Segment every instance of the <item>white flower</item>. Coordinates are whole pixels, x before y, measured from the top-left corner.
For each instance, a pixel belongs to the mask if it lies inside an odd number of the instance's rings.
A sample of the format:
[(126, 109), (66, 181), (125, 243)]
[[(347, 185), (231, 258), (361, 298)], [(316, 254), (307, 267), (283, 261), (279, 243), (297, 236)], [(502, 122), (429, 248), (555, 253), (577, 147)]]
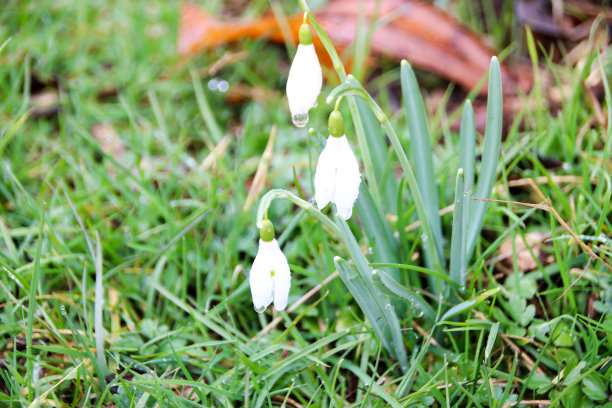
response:
[(327, 140), (326, 145), (319, 158), (316, 169), (314, 181), (315, 189), (315, 199), (319, 209), (324, 208), (330, 201), (336, 204), (337, 211), (345, 220), (351, 218), (353, 205), (359, 194), (359, 187), (361, 180), (358, 163), (345, 135), (338, 137), (330, 135)]
[(305, 126), (308, 120), (308, 113), (311, 108), (315, 106), (317, 98), (320, 93), (322, 85), (322, 73), (318, 58), (312, 40), (309, 26), (304, 23), (300, 29), (300, 43), (298, 47), (289, 72), (286, 89), (289, 106), (294, 124), (299, 127)]
[(256, 311), (261, 313), (273, 302), (276, 310), (284, 310), (287, 305), (290, 286), (290, 271), (287, 259), (281, 250), (276, 240), (266, 241), (262, 238), (259, 242), (259, 247), (258, 252), (252, 266), (249, 279), (254, 306)]

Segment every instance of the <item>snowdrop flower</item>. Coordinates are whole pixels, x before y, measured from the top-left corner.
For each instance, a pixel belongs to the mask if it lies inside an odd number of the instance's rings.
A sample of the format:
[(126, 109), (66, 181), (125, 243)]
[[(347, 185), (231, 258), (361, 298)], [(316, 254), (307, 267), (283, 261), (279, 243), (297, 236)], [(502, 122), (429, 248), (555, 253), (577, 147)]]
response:
[(286, 258), (274, 237), (274, 228), (272, 222), (266, 219), (262, 223), (260, 230), (260, 235), (259, 248), (251, 269), (249, 279), (252, 297), (255, 309), (258, 313), (262, 313), (273, 302), (276, 310), (284, 310), (287, 305), (290, 286), (290, 269)]
[(322, 72), (312, 40), (312, 34), (309, 26), (304, 22), (301, 26), (299, 32), (299, 44), (289, 72), (286, 88), (287, 95), (293, 123), (298, 127), (304, 127), (308, 121), (308, 113), (310, 109), (316, 105), (316, 101), (322, 86)]
[(319, 209), (323, 208), (330, 202), (335, 203), (339, 214), (345, 220), (351, 217), (354, 203), (358, 196), (361, 179), (359, 171), (359, 165), (344, 133), (344, 122), (341, 113), (336, 110), (331, 113), (329, 120), (329, 128), (330, 134), (325, 147), (321, 154), (316, 168), (314, 181), (316, 202)]

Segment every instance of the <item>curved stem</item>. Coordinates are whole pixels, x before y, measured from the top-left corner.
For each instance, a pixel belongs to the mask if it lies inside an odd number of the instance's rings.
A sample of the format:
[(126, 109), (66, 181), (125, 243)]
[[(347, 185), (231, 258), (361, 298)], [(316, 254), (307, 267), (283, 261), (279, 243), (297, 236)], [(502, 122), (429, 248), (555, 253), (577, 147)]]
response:
[(429, 258), (428, 261), (432, 267), (436, 265), (440, 267), (444, 267), (438, 247), (434, 241), (434, 236), (427, 215), (423, 198), (413, 171), (408, 159), (397, 135), (386, 115), (370, 95), (352, 75), (348, 75), (347, 80), (332, 91), (328, 98), (332, 99), (338, 97), (348, 94), (361, 97), (372, 111), (385, 131), (397, 155), (410, 189), (424, 233), (426, 237), (423, 243), (426, 249), (426, 254)]
[(267, 192), (261, 199), (258, 207), (257, 216), (257, 227), (261, 229), (261, 223), (267, 216), (267, 211), (273, 200), (278, 198), (287, 200), (307, 211), (329, 228), (339, 237), (341, 236), (341, 232), (335, 223), (310, 203), (300, 198), (287, 190), (279, 189), (274, 189)]

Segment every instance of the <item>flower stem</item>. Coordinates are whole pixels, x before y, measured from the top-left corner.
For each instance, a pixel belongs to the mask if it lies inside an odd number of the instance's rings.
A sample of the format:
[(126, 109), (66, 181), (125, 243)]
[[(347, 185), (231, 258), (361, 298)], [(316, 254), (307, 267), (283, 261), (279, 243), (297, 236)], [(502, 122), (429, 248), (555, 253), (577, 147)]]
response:
[[(373, 161), (369, 151), (363, 124), (357, 108), (356, 101), (352, 98), (348, 98), (349, 109), (353, 122), (362, 158), (364, 162), (365, 177), (375, 200), (380, 206), (381, 203), (380, 194), (376, 178), (375, 178)], [(341, 82), (346, 82), (347, 76), (344, 66), (331, 41), (325, 32), (316, 20), (314, 16), (311, 12), (305, 0), (299, 0), (300, 5), (305, 12), (317, 35), (332, 61), (333, 67), (337, 74)]]
[(257, 213), (257, 227), (261, 228), (263, 219), (267, 219), (267, 211), (269, 207), (274, 199), (285, 199), (300, 207), (319, 220), (339, 237), (342, 235), (337, 225), (329, 218), (310, 203), (300, 198), (294, 194), (286, 190), (280, 189), (274, 189), (269, 191), (261, 198)]
[(444, 261), (438, 250), (427, 215), (423, 198), (413, 171), (408, 159), (397, 135), (387, 116), (378, 105), (367, 91), (363, 87), (352, 75), (348, 75), (346, 81), (334, 89), (328, 97), (328, 101), (336, 97), (350, 95), (357, 96), (363, 99), (372, 111), (386, 133), (397, 155), (416, 206), (417, 213), (422, 226), (425, 237), (423, 244), (426, 250), (427, 261), (430, 267), (437, 267), (444, 268)]

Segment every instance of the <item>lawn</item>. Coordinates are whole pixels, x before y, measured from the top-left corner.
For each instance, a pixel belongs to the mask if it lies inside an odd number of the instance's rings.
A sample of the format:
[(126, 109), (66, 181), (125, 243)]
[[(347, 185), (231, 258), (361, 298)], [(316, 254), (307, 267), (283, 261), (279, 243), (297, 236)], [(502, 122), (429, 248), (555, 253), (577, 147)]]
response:
[[(421, 67), (370, 52), (370, 25), (363, 19), (358, 27), (357, 47), (341, 51), (344, 63), (317, 47), (323, 66), (323, 89), (304, 129), (293, 125), (285, 91), (296, 43), (274, 43), (253, 35), (182, 57), (177, 50), (181, 4), (162, 1), (5, 0), (0, 9), (0, 406), (111, 407), (350, 407), (612, 407), (612, 213), (612, 98), (608, 84), (612, 65), (604, 18), (590, 21), (580, 47), (536, 35), (519, 23), (509, 0), (497, 9), (480, 1), (434, 2), (492, 49), (501, 50), (473, 93)], [(352, 216), (345, 220), (331, 203), (319, 211), (315, 197), (315, 170), (328, 136), (328, 117), (336, 105), (344, 120), (344, 131), (360, 166), (361, 183)], [(249, 280), (264, 217), (273, 223), (276, 239), (292, 271), (287, 309), (255, 311)], [(305, 2), (252, 1), (199, 2), (209, 15), (256, 21), (271, 7), (279, 20), (301, 13)], [(531, 86), (513, 93), (501, 92), (506, 68), (520, 60)], [(327, 2), (313, 2), (306, 18), (316, 37), (325, 39), (315, 12)]]

